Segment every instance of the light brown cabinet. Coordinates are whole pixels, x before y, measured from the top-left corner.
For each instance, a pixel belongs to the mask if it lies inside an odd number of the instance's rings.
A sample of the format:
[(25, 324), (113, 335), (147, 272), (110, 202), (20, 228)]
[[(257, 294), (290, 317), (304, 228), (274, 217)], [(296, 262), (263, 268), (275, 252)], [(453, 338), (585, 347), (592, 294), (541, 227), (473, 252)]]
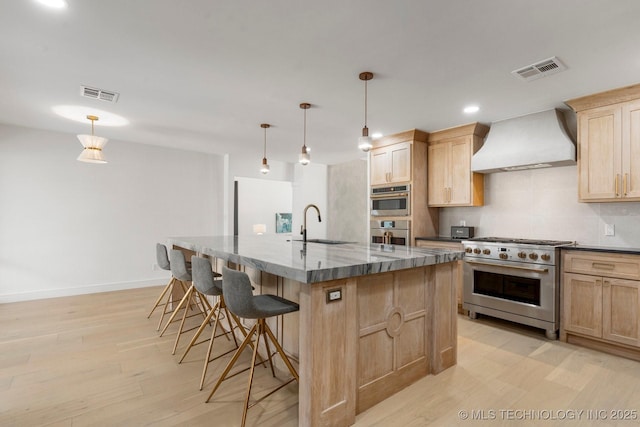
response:
[(484, 137), (488, 131), (488, 127), (478, 123), (471, 124), (431, 133), (428, 140), (428, 205), (435, 207), (464, 206), (482, 206), (484, 202), (484, 175), (471, 172), (471, 159), (473, 155), (482, 145)]
[(579, 200), (583, 202), (624, 201), (640, 201), (640, 85), (636, 85), (565, 102), (577, 112), (578, 126), (578, 152)]
[[(561, 337), (566, 341), (573, 342), (572, 338), (587, 338), (595, 339), (601, 350), (615, 350), (615, 347), (603, 347), (604, 344), (623, 345), (619, 352), (629, 348), (640, 348), (640, 256), (634, 255), (579, 251), (566, 251), (563, 255)], [(640, 358), (640, 353), (636, 356)]]
[(415, 236), (433, 236), (438, 234), (438, 209), (427, 206), (427, 133), (419, 130), (411, 130), (385, 136), (374, 141), (374, 146), (370, 152), (370, 183), (372, 188), (377, 188), (391, 186), (402, 183), (410, 185), (410, 213), (406, 216), (371, 217), (371, 219), (380, 220), (397, 220), (408, 221), (410, 225), (409, 245), (413, 245)]
[(411, 181), (411, 143), (407, 142), (401, 142), (392, 145), (371, 149), (371, 185), (393, 184)]

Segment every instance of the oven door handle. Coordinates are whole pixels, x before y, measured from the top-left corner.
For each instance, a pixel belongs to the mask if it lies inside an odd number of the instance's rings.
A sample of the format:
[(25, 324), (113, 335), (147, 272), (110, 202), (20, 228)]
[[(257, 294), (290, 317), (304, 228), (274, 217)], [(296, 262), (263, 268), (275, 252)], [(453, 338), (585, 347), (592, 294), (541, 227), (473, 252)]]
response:
[(466, 260), (464, 261), (471, 264), (482, 265), (483, 265), (495, 267), (502, 267), (512, 269), (531, 271), (535, 272), (544, 273), (548, 272), (547, 268), (538, 269), (540, 268), (535, 268), (516, 266), (510, 266), (512, 265), (507, 266), (502, 264), (496, 264), (484, 262), (480, 262), (471, 260)]
[(373, 199), (385, 198), (404, 197), (408, 196), (408, 193), (392, 193), (388, 194), (372, 194), (370, 197)]

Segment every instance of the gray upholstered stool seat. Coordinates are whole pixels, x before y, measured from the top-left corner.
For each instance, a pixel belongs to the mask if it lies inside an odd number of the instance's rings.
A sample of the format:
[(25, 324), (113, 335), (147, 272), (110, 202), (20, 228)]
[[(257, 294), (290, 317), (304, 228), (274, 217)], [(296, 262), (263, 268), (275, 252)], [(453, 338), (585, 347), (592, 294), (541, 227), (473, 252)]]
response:
[[(209, 340), (209, 344), (204, 363), (200, 384), (200, 390), (202, 390), (208, 366), (210, 362), (231, 352), (238, 348), (238, 343), (233, 332), (234, 328), (232, 321), (233, 319), (238, 327), (241, 324), (238, 318), (229, 313), (224, 299), (222, 287), (222, 280), (216, 280), (215, 275), (221, 276), (213, 272), (211, 262), (207, 259), (202, 257), (192, 256), (192, 268), (193, 284), (198, 292), (207, 296), (217, 296), (218, 300), (212, 309), (208, 314), (194, 335), (179, 362), (182, 362), (192, 347), (203, 343)], [(229, 339), (230, 332), (236, 347), (213, 358), (211, 356), (214, 340), (223, 334)], [(199, 337), (214, 315), (215, 319), (211, 336), (208, 340), (197, 342)], [(222, 312), (226, 318), (230, 330), (226, 331), (220, 323), (220, 317)], [(217, 336), (216, 334), (219, 324), (223, 332)]]
[[(299, 376), (266, 322), (267, 318), (300, 310), (298, 304), (275, 295), (253, 295), (250, 279), (246, 273), (233, 270), (223, 267), (223, 293), (228, 307), (232, 314), (240, 317), (257, 320), (239, 347), (221, 375), (207, 399), (209, 401), (221, 384), (225, 380), (244, 349), (248, 345), (254, 348), (250, 369), (248, 389), (246, 395), (241, 425), (245, 426), (248, 409), (256, 403), (249, 404), (252, 384), (260, 340), (263, 336), (272, 373), (275, 378), (275, 372), (269, 342), (273, 344), (292, 375), (291, 379), (265, 395), (259, 401), (293, 381), (299, 381)], [(251, 340), (256, 336), (255, 343)]]
[[(195, 289), (193, 283), (191, 283), (181, 300), (162, 330), (159, 336), (162, 336), (173, 321), (179, 311), (183, 309), (183, 314), (173, 347), (172, 354), (175, 354), (181, 335), (196, 328), (184, 329), (185, 322), (187, 318), (198, 315), (206, 316), (206, 312), (212, 308), (206, 298)], [(171, 249), (169, 252), (170, 265), (172, 273), (175, 278), (183, 283), (187, 283), (192, 282), (192, 272), (188, 269), (184, 254), (181, 250)], [(197, 313), (187, 316), (188, 311), (193, 310), (192, 304), (196, 305)]]
[[(184, 286), (183, 282), (179, 281), (172, 275), (172, 277), (164, 288), (160, 295), (156, 300), (153, 307), (147, 316), (149, 319), (157, 307), (163, 307), (163, 311), (158, 323), (157, 330), (160, 330), (161, 325), (165, 315), (170, 312), (169, 307), (175, 304), (173, 297), (174, 285), (178, 284), (182, 287), (182, 291), (186, 292), (187, 288)], [(166, 246), (157, 242), (156, 247), (156, 260), (157, 264), (161, 269), (169, 271), (171, 270)]]

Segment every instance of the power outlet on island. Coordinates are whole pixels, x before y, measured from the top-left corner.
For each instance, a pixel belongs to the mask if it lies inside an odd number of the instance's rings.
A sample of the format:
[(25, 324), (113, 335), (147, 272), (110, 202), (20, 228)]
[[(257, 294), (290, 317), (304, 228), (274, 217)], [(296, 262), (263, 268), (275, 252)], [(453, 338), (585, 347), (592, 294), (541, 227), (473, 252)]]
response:
[(342, 290), (340, 289), (333, 289), (331, 290), (327, 290), (326, 293), (326, 303), (329, 303), (338, 301), (342, 299)]
[(605, 224), (604, 229), (604, 235), (607, 236), (614, 236), (615, 234), (615, 225), (613, 224)]

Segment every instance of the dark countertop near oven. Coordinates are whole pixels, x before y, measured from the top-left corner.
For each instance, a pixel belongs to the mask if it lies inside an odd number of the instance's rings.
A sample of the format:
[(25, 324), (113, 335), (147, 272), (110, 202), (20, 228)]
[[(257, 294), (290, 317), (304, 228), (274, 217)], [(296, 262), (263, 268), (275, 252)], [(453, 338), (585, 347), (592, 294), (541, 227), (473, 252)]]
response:
[(564, 246), (559, 248), (562, 250), (571, 250), (586, 251), (601, 252), (610, 253), (627, 254), (636, 255), (640, 254), (640, 248), (616, 247), (598, 246), (588, 245), (584, 245), (576, 244), (578, 245)]
[(430, 237), (415, 237), (415, 240), (440, 241), (441, 242), (463, 242), (461, 241), (465, 239), (456, 239), (449, 237), (432, 236)]

